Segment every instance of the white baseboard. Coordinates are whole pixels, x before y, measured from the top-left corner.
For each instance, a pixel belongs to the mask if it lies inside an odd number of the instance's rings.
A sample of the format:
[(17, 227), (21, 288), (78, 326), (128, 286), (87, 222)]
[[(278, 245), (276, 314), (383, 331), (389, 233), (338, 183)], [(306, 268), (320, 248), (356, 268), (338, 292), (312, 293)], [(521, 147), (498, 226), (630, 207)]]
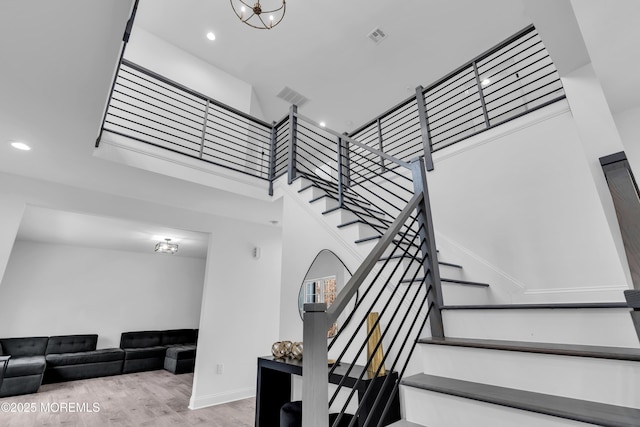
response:
[(248, 398), (255, 396), (255, 388), (247, 388), (245, 389), (234, 390), (221, 393), (212, 394), (201, 396), (192, 395), (190, 400), (189, 409), (195, 410), (231, 402)]

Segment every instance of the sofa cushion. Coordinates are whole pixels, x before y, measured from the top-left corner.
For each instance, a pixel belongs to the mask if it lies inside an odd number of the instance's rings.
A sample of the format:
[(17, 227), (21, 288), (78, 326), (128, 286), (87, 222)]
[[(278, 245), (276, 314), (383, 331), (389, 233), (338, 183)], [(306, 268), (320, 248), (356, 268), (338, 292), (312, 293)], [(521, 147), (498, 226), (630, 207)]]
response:
[(12, 357), (9, 361), (5, 375), (6, 378), (34, 375), (40, 375), (43, 373), (46, 366), (46, 361), (44, 356), (29, 356), (16, 358)]
[(176, 359), (178, 360), (191, 359), (195, 358), (196, 350), (196, 345), (187, 345), (185, 346), (173, 346), (167, 348), (166, 357)]
[(120, 348), (126, 349), (158, 346), (162, 344), (162, 332), (158, 331), (141, 331), (139, 332), (126, 332), (121, 334)]
[(196, 333), (194, 329), (179, 329), (177, 330), (167, 330), (162, 332), (162, 345), (190, 344), (196, 344)]
[(48, 337), (26, 337), (24, 338), (8, 338), (0, 339), (0, 344), (2, 345), (4, 354), (10, 355), (15, 358), (17, 357), (32, 356), (37, 356), (39, 355), (44, 356), (48, 341)]
[(153, 346), (155, 347), (137, 348), (124, 348), (125, 356), (125, 360), (137, 359), (154, 358), (159, 358), (164, 359), (166, 352), (167, 348), (163, 346)]
[(117, 349), (104, 349), (71, 353), (63, 353), (61, 354), (53, 353), (46, 355), (46, 362), (49, 367), (56, 366), (60, 366), (95, 363), (124, 360), (124, 351), (121, 349)]
[(46, 354), (74, 353), (88, 351), (96, 350), (98, 335), (96, 334), (91, 334), (89, 335), (76, 335), (54, 336), (50, 337), (46, 349)]

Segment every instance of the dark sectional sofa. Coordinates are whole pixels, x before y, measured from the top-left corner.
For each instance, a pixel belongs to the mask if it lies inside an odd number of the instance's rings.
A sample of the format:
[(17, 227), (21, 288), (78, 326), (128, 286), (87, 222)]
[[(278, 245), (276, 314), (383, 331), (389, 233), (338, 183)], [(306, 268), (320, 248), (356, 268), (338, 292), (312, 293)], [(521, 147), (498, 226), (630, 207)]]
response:
[(120, 348), (96, 349), (98, 335), (70, 335), (46, 337), (0, 338), (0, 398), (37, 392), (41, 384), (106, 376), (165, 368), (175, 374), (193, 372), (198, 329), (180, 329), (178, 330), (127, 332), (122, 334)]
[(24, 338), (10, 338), (0, 339), (0, 355), (5, 355), (10, 356), (0, 389), (0, 397), (34, 393), (37, 391), (42, 381), (46, 365), (45, 353), (47, 347), (48, 337), (26, 337)]
[(42, 382), (47, 383), (115, 375), (122, 373), (124, 358), (124, 352), (120, 347), (96, 350), (98, 335), (80, 335), (54, 336), (49, 338), (45, 356), (47, 365)]
[(164, 368), (176, 374), (188, 372), (193, 372), (198, 329), (179, 329), (177, 330), (125, 332), (121, 336), (120, 348), (124, 350), (125, 356), (123, 373), (137, 372)]

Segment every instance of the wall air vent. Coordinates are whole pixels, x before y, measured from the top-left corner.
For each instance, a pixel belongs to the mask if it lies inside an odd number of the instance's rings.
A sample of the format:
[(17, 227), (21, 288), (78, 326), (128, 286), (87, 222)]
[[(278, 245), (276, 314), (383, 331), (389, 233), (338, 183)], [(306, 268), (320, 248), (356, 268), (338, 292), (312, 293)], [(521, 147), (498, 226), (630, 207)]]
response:
[(291, 104), (297, 105), (299, 107), (310, 100), (296, 91), (286, 86), (276, 95), (280, 98), (286, 101)]
[(381, 43), (384, 39), (386, 39), (387, 35), (383, 30), (379, 28), (376, 28), (370, 32), (367, 36), (375, 43), (377, 44)]

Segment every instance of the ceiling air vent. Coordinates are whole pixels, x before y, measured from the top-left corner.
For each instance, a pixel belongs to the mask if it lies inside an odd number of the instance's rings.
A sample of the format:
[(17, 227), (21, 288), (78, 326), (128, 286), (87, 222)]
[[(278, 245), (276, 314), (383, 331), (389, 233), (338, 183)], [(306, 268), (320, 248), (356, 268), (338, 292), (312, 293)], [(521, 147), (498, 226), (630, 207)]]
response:
[(289, 103), (297, 105), (298, 107), (304, 104), (310, 100), (296, 91), (286, 86), (277, 94), (277, 97), (281, 98)]
[(375, 43), (378, 44), (384, 40), (387, 36), (385, 32), (381, 29), (380, 28), (376, 28), (370, 32), (367, 36)]

